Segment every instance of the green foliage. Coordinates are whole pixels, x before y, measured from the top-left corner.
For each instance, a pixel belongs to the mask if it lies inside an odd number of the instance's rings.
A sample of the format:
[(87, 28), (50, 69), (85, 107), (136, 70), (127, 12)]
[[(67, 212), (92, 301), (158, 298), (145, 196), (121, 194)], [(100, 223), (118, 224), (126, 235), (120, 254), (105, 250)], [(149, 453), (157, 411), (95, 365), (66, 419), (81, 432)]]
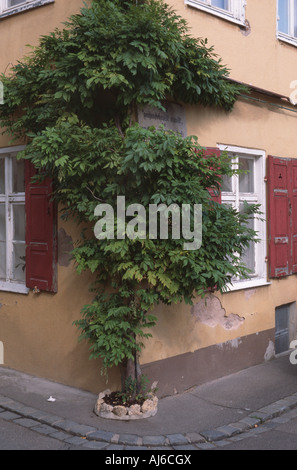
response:
[(116, 195), (125, 195), (127, 205), (138, 203), (146, 207), (150, 204), (203, 204), (203, 244), (199, 250), (185, 251), (182, 239), (152, 239), (97, 240), (92, 231), (85, 231), (73, 254), (79, 272), (90, 270), (96, 277), (94, 302), (83, 307), (82, 318), (75, 323), (81, 330), (81, 337), (91, 343), (91, 358), (102, 358), (104, 368), (120, 365), (128, 359), (135, 360), (156, 319), (150, 312), (159, 303), (191, 302), (196, 294), (201, 295), (213, 288), (223, 291), (234, 275), (247, 276), (247, 270), (240, 260), (244, 250), (257, 235), (248, 226), (249, 217), (257, 213), (258, 207), (249, 207), (245, 213), (238, 213), (231, 208), (211, 202), (207, 188), (219, 188), (221, 176), (234, 174), (227, 157), (204, 156), (196, 137), (183, 138), (162, 128), (143, 129), (135, 122), (137, 106), (149, 105), (163, 109), (163, 100), (169, 96), (181, 102), (194, 103), (231, 110), (241, 89), (227, 81), (228, 71), (204, 40), (190, 37), (185, 21), (160, 0), (135, 1), (95, 0), (90, 8), (84, 7), (80, 13), (71, 17), (63, 29), (42, 37), (39, 45), (32, 54), (14, 67), (10, 76), (2, 76), (5, 92), (5, 104), (0, 107), (0, 125), (15, 138), (25, 138), (29, 144), (19, 157), (31, 160), (37, 168), (54, 179), (54, 198), (63, 204), (63, 217), (71, 217), (94, 226), (94, 209), (101, 201), (116, 207)]
[(154, 391), (148, 390), (147, 392), (147, 387), (149, 380), (145, 375), (141, 375), (140, 386), (138, 386), (136, 379), (132, 379), (130, 376), (126, 379), (124, 387), (124, 392), (118, 392), (117, 395), (118, 399), (123, 405), (136, 402), (141, 403), (153, 395)]
[(204, 39), (191, 37), (185, 22), (161, 0), (149, 0), (142, 2), (115, 0), (95, 0), (90, 8), (83, 8), (80, 13), (72, 16), (62, 29), (42, 37), (40, 43), (26, 59), (13, 67), (11, 77), (1, 76), (5, 91), (5, 104), (1, 108), (1, 121), (15, 135), (22, 135), (55, 126), (60, 119), (87, 123), (93, 127), (115, 116), (119, 119), (134, 111), (136, 105), (150, 105), (162, 108), (162, 101), (169, 96), (183, 102), (215, 106), (231, 111), (241, 88), (226, 81), (229, 72)]
[[(135, 348), (140, 353), (142, 344), (140, 339), (150, 337), (150, 333), (144, 333), (143, 329), (148, 328), (154, 325), (156, 320), (154, 316), (146, 313), (132, 299), (135, 292), (124, 292), (122, 288), (121, 293), (110, 294), (98, 293), (92, 304), (84, 306), (82, 312), (84, 317), (76, 322), (83, 332), (81, 339), (87, 339), (91, 344), (91, 358), (101, 357), (103, 361), (103, 368), (106, 370), (114, 365), (119, 365), (126, 359), (134, 359)], [(140, 340), (135, 342), (136, 335)]]

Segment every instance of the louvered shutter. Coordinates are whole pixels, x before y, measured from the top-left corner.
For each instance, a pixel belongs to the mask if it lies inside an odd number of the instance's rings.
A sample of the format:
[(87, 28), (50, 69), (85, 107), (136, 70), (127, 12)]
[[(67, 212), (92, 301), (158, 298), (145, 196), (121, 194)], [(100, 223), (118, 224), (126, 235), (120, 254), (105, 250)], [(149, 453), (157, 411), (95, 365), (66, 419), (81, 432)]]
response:
[(292, 160), (291, 163), (292, 170), (291, 173), (292, 184), (291, 199), (291, 205), (290, 209), (291, 215), (291, 222), (292, 232), (291, 234), (292, 238), (291, 243), (292, 249), (291, 247), (292, 253), (292, 273), (297, 273), (297, 160)]
[(291, 235), (290, 214), (292, 209), (290, 199), (290, 171), (291, 167), (289, 159), (285, 159), (268, 156), (268, 171), (269, 203), (268, 215), (269, 223), (269, 244), (270, 278), (277, 278), (291, 274), (292, 270), (291, 265)]
[(36, 172), (33, 166), (30, 162), (26, 161), (26, 259), (26, 286), (33, 289), (37, 288), (39, 291), (56, 292), (57, 288), (56, 263), (57, 259), (56, 226), (56, 216), (55, 205), (51, 199), (52, 189), (52, 181), (48, 178), (41, 182), (32, 182), (31, 178)]

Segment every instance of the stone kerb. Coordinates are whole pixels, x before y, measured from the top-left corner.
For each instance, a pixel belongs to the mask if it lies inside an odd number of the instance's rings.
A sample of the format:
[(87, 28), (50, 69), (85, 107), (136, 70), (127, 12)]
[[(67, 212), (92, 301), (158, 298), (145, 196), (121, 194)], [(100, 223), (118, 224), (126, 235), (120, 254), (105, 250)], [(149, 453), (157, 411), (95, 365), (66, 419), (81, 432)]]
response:
[(106, 391), (99, 393), (94, 409), (95, 414), (100, 417), (107, 419), (128, 420), (145, 419), (153, 416), (157, 413), (158, 405), (158, 399), (152, 392), (148, 393), (147, 397), (142, 404), (133, 404), (129, 406), (121, 405), (117, 405), (113, 406), (105, 402), (104, 398), (110, 395), (110, 390), (106, 390)]

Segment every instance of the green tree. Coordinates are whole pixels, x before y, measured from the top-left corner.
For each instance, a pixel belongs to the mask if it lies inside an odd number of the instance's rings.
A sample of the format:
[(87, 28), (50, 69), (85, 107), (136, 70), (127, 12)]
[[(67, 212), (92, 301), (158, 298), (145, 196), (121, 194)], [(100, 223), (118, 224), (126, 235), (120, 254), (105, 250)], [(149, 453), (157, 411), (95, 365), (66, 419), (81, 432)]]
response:
[(144, 339), (151, 335), (149, 329), (157, 323), (152, 311), (157, 304), (191, 303), (196, 295), (203, 295), (211, 289), (223, 291), (234, 275), (246, 276), (248, 271), (241, 261), (242, 253), (257, 234), (247, 226), (248, 219), (258, 211), (257, 206), (249, 207), (244, 214), (211, 201), (207, 188), (219, 188), (221, 176), (234, 174), (227, 156), (205, 156), (195, 136), (185, 138), (162, 128), (143, 129), (137, 123), (137, 108), (147, 105), (164, 110), (164, 100), (171, 99), (181, 103), (198, 103), (204, 106), (215, 106), (229, 113), (242, 89), (226, 80), (229, 72), (205, 41), (189, 35), (187, 23), (161, 0), (96, 0), (69, 19), (63, 28), (41, 38), (40, 43), (25, 59), (14, 66), (10, 75), (1, 77), (5, 91), (5, 103), (0, 108), (0, 125), (15, 138), (25, 140), (28, 144), (19, 157), (31, 160), (41, 174), (51, 176), (54, 181), (54, 198), (64, 206), (62, 217), (75, 217), (78, 222), (86, 222), (93, 228), (96, 221), (94, 210), (100, 202), (116, 207), (116, 196), (125, 195), (126, 206), (136, 202), (148, 208), (149, 204), (189, 204), (191, 208), (198, 203), (203, 205), (202, 244), (200, 250), (184, 250), (183, 239), (174, 239), (169, 232), (169, 239), (131, 238), (97, 240), (92, 230), (83, 232), (80, 244), (72, 251), (79, 272), (89, 269), (96, 277), (93, 303), (83, 306), (81, 319), (76, 322), (81, 331), (81, 337), (90, 341), (91, 357), (102, 359), (104, 369), (120, 365), (124, 385), (127, 376), (139, 383), (141, 371), (138, 362)]

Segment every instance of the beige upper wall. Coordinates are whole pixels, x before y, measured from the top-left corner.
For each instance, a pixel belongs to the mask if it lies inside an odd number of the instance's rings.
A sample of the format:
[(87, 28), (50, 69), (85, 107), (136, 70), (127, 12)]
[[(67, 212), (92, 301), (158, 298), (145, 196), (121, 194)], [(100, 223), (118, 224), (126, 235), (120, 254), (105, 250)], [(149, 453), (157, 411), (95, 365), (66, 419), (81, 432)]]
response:
[(37, 45), (40, 37), (55, 30), (53, 29), (62, 27), (62, 23), (66, 21), (71, 15), (77, 13), (83, 5), (83, 0), (55, 0), (55, 2), (44, 6), (32, 9), (22, 13), (16, 14), (0, 19), (0, 42), (1, 46), (0, 63), (0, 71), (3, 72), (7, 70), (9, 66), (30, 53), (30, 49), (26, 45)]
[[(229, 68), (231, 77), (249, 84), (289, 96), (291, 92), (290, 84), (293, 80), (297, 80), (297, 47), (290, 45), (278, 40), (276, 36), (276, 28), (277, 0), (247, 0), (246, 11), (246, 18), (250, 26), (248, 32), (244, 31), (240, 26), (189, 6), (185, 5), (184, 0), (165, 0), (169, 5), (188, 21), (191, 33), (197, 37), (207, 38), (209, 45), (213, 45), (216, 53), (222, 58), (222, 62)], [(83, 0), (55, 0), (54, 3), (19, 14), (10, 16), (0, 20), (0, 35), (1, 45), (0, 70), (5, 71), (10, 65), (31, 51), (26, 46), (27, 44), (36, 45), (42, 35), (46, 34), (61, 26), (64, 21), (72, 14), (78, 12), (83, 5)]]
[(187, 130), (189, 135), (197, 135), (199, 142), (202, 146), (214, 147), (218, 144), (263, 150), (268, 155), (290, 158), (297, 158), (297, 135), (296, 131), (297, 119), (297, 114), (292, 106), (292, 111), (273, 106), (263, 103), (240, 99), (235, 105), (233, 111), (229, 113), (212, 108), (203, 108), (200, 106), (186, 106), (187, 124)]
[[(184, 4), (184, 0), (165, 0), (169, 5), (188, 21), (191, 33), (196, 37), (208, 38), (209, 45), (213, 45), (216, 53), (221, 57), (223, 62), (230, 70), (232, 78), (288, 96), (291, 92), (290, 85), (291, 81), (297, 80), (297, 47), (279, 41), (276, 36), (276, 26), (277, 0), (247, 0), (246, 11), (246, 18), (251, 28), (246, 32), (237, 25)], [(1, 45), (0, 70), (4, 71), (10, 64), (15, 62), (29, 52), (26, 44), (36, 45), (41, 35), (47, 34), (60, 26), (70, 15), (79, 11), (84, 2), (80, 0), (55, 0), (54, 3), (19, 14), (10, 16), (0, 20), (0, 35)]]
[(237, 25), (184, 4), (184, 0), (166, 0), (181, 16), (187, 20), (193, 35), (197, 37), (208, 38), (209, 45), (213, 45), (216, 53), (220, 56), (231, 72), (231, 78), (288, 96), (291, 94), (290, 82), (297, 79), (297, 47), (288, 44), (278, 40), (276, 34), (277, 0), (247, 0), (246, 11), (246, 19), (251, 27), (247, 32)]

